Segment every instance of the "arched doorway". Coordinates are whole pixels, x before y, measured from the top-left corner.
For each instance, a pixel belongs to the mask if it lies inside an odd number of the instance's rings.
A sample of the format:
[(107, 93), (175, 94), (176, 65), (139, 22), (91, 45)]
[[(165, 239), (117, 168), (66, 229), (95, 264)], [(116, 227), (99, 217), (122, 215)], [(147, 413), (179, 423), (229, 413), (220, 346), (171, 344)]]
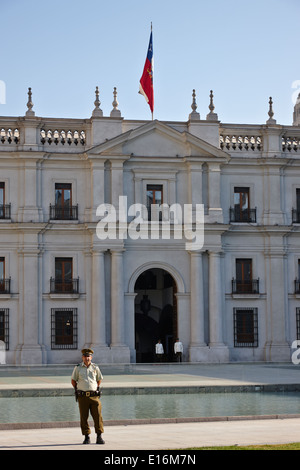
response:
[(165, 351), (164, 360), (168, 362), (173, 361), (173, 346), (177, 333), (177, 303), (176, 296), (177, 288), (176, 283), (172, 275), (163, 269), (159, 268), (151, 268), (140, 274), (135, 283), (135, 293), (137, 294), (135, 300), (135, 336), (136, 362), (156, 362), (155, 349), (155, 345), (160, 338)]

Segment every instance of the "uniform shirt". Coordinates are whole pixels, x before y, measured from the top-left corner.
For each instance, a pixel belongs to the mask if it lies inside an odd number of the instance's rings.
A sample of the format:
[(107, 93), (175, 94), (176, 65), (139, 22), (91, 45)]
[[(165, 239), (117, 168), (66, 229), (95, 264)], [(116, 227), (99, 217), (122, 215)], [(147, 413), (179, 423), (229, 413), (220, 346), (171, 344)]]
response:
[(77, 382), (77, 389), (83, 391), (97, 391), (97, 382), (103, 379), (102, 374), (98, 366), (92, 363), (87, 368), (83, 362), (74, 367), (71, 379)]
[(157, 343), (156, 346), (156, 354), (163, 354), (164, 352), (163, 345), (161, 343)]
[(179, 341), (175, 343), (174, 346), (174, 351), (175, 353), (180, 352), (182, 353), (183, 351), (183, 346), (181, 342)]

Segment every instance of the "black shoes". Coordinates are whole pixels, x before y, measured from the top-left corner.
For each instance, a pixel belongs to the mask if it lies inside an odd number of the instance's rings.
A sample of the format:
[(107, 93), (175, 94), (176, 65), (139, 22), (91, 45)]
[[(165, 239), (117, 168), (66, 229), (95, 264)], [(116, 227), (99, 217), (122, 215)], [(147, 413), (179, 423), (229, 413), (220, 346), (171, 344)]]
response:
[(105, 442), (102, 437), (101, 434), (98, 434), (97, 437), (96, 444), (105, 444)]
[[(101, 434), (98, 434), (97, 437), (96, 444), (105, 444), (105, 442), (102, 437)], [(83, 444), (90, 444), (90, 438), (89, 434), (87, 435), (85, 435), (85, 440), (84, 438)]]

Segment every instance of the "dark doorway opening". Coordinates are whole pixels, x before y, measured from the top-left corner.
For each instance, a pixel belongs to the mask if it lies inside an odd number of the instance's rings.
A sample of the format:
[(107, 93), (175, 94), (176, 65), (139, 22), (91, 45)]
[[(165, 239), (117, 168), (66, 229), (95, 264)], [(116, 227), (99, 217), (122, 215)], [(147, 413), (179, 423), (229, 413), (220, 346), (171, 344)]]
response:
[(177, 304), (176, 293), (177, 291), (175, 279), (165, 270), (158, 268), (153, 268), (142, 273), (137, 280), (135, 286), (135, 291), (137, 294), (135, 301), (135, 334), (136, 362), (156, 362), (155, 346), (159, 338), (164, 348), (163, 362), (170, 362), (174, 360), (173, 346), (177, 335)]

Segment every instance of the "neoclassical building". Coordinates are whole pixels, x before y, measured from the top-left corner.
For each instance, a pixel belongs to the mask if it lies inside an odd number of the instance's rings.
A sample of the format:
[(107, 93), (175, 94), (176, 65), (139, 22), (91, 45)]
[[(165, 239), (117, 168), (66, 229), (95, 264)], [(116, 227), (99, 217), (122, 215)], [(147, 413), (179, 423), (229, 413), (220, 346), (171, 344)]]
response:
[[(30, 88), (26, 114), (20, 117), (0, 117), (0, 340), (5, 349), (6, 364), (69, 364), (78, 361), (82, 347), (93, 347), (94, 361), (102, 363), (154, 362), (155, 342), (160, 338), (164, 346), (166, 361), (173, 361), (173, 344), (178, 336), (184, 347), (184, 362), (291, 361), (292, 342), (300, 337), (300, 95), (294, 111), (293, 126), (279, 125), (274, 118), (271, 98), (267, 122), (261, 125), (223, 124), (215, 113), (212, 91), (207, 115), (203, 120), (197, 111), (196, 98), (193, 91), (192, 110), (185, 122), (124, 120), (119, 109), (115, 90), (112, 110), (109, 116), (103, 116), (97, 87), (95, 107), (89, 119), (42, 118), (34, 114)], [(186, 233), (182, 230), (183, 220), (176, 218), (171, 210), (173, 205), (196, 208), (200, 204), (204, 211), (204, 243), (196, 249), (187, 244)], [(105, 236), (99, 236), (99, 230), (113, 213), (117, 236)], [(149, 232), (152, 221), (156, 224), (155, 237)], [(137, 218), (136, 207), (143, 207)], [(163, 236), (164, 227), (168, 228), (167, 236)]]

